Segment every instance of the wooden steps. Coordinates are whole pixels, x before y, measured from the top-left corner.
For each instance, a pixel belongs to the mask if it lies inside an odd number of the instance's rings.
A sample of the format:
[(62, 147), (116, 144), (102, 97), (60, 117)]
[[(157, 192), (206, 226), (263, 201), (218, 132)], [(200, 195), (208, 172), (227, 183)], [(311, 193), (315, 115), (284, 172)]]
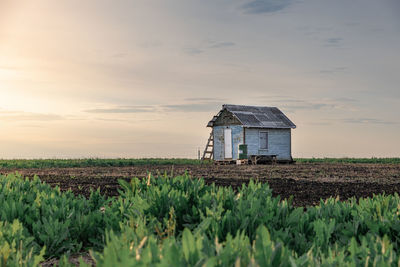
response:
[(214, 147), (213, 130), (212, 130), (210, 134), (210, 136), (207, 142), (206, 148), (205, 149), (203, 153), (202, 160), (211, 160), (213, 159)]

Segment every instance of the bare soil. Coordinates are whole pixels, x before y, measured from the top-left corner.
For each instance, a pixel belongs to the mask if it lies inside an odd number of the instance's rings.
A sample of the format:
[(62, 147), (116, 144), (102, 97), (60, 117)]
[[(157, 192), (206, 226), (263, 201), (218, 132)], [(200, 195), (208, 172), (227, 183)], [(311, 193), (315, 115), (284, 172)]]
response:
[(98, 189), (107, 196), (117, 196), (119, 187), (118, 179), (129, 180), (134, 177), (143, 178), (147, 176), (150, 171), (154, 176), (166, 174), (174, 176), (187, 173), (193, 177), (203, 177), (208, 184), (215, 183), (216, 185), (238, 187), (252, 179), (268, 182), (275, 196), (279, 195), (283, 199), (293, 196), (293, 204), (297, 206), (317, 205), (321, 200), (331, 197), (338, 197), (343, 200), (353, 197), (360, 198), (382, 193), (389, 194), (400, 193), (400, 164), (344, 164), (320, 163), (309, 164), (273, 165), (188, 165), (116, 167), (63, 168), (35, 169), (24, 169), (18, 170), (0, 169), (0, 174), (11, 173), (17, 171), (25, 176), (33, 177), (37, 175), (52, 186), (58, 186), (63, 190), (70, 189), (77, 194), (90, 195), (90, 189)]

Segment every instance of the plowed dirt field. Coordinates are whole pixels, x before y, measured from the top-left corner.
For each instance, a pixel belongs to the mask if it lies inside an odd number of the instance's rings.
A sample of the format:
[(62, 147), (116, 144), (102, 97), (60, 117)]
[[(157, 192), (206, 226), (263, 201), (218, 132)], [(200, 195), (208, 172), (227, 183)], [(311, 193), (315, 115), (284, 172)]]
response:
[(308, 164), (278, 165), (221, 165), (190, 165), (111, 167), (69, 168), (27, 169), (0, 169), (0, 174), (11, 173), (17, 171), (25, 176), (37, 175), (52, 186), (58, 185), (62, 190), (70, 189), (77, 194), (88, 195), (91, 188), (95, 189), (99, 187), (102, 193), (108, 196), (118, 196), (118, 179), (124, 179), (128, 180), (133, 177), (143, 178), (147, 176), (150, 171), (154, 176), (167, 174), (175, 176), (187, 173), (193, 177), (203, 177), (208, 184), (214, 183), (223, 186), (231, 186), (235, 188), (253, 179), (269, 183), (274, 195), (279, 195), (283, 198), (294, 197), (293, 204), (297, 206), (317, 205), (320, 200), (332, 197), (338, 197), (343, 200), (353, 197), (360, 198), (382, 193), (391, 194), (400, 193), (400, 164), (339, 164), (326, 163)]

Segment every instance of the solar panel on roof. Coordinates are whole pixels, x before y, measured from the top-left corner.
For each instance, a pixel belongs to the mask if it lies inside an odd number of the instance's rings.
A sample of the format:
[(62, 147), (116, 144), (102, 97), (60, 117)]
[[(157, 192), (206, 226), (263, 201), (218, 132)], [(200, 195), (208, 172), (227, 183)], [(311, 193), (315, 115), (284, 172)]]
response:
[(261, 121), (268, 121), (269, 119), (266, 115), (258, 113), (259, 114), (255, 114), (256, 118)]
[(232, 105), (223, 105), (223, 108), (227, 110), (237, 116), (244, 126), (251, 127), (277, 128), (294, 128), (296, 127), (278, 108), (274, 107), (260, 107), (254, 106)]
[(252, 114), (236, 113), (236, 112), (234, 113), (244, 125), (249, 125), (256, 126), (261, 125), (260, 121), (253, 115)]

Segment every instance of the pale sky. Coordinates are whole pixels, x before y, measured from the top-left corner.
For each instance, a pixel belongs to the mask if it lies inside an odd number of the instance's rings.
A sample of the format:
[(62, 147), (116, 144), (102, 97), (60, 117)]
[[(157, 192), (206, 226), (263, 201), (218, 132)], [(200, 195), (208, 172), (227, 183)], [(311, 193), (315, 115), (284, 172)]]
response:
[(236, 104), (279, 107), (298, 127), (292, 131), (293, 157), (391, 157), (400, 155), (400, 0), (158, 0), (56, 0), (0, 0), (0, 158), (129, 157), (197, 157), (197, 148), (203, 150), (210, 131), (205, 125), (219, 110), (222, 104)]

